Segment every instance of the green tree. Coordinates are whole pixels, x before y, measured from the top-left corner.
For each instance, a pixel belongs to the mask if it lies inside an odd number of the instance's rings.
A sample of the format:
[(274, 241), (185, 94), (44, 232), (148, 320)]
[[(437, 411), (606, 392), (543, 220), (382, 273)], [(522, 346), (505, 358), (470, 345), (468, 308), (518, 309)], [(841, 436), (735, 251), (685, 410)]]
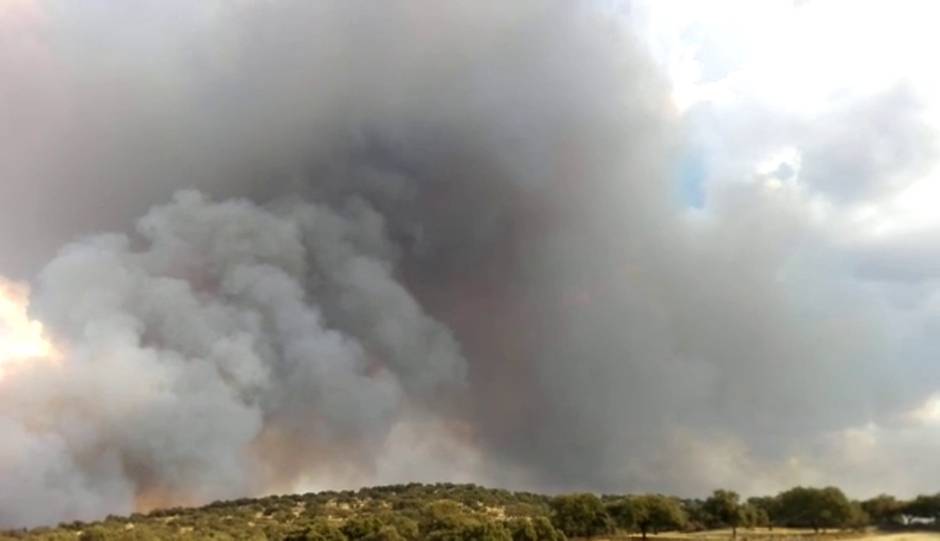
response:
[(454, 501), (448, 500), (434, 501), (424, 506), (421, 511), (419, 527), (423, 536), (427, 536), (434, 531), (442, 531), (456, 528), (462, 525), (467, 519), (467, 514), (465, 508), (460, 504)]
[(361, 516), (353, 517), (344, 522), (340, 529), (349, 540), (353, 541), (368, 538), (382, 528), (383, 524), (373, 516)]
[(613, 530), (613, 523), (602, 502), (597, 496), (587, 493), (558, 496), (551, 501), (552, 516), (551, 523), (568, 537), (589, 537), (609, 533)]
[(694, 531), (698, 531), (707, 529), (710, 518), (708, 514), (704, 509), (704, 501), (700, 499), (684, 499), (680, 501), (681, 507), (686, 517), (686, 521), (685, 528)]
[(868, 515), (872, 522), (880, 526), (891, 526), (900, 524), (902, 520), (901, 517), (904, 510), (904, 502), (898, 500), (893, 496), (885, 494), (882, 494), (861, 502), (861, 507)]
[(555, 528), (547, 517), (541, 516), (537, 516), (531, 519), (531, 522), (535, 530), (538, 541), (565, 541), (566, 537), (563, 532)]
[(285, 536), (284, 541), (347, 541), (346, 536), (339, 529), (322, 519), (318, 519), (304, 525), (295, 529)]
[(513, 541), (510, 532), (501, 524), (490, 520), (473, 517), (464, 517), (456, 523), (446, 528), (434, 530), (428, 533), (426, 537), (427, 541)]
[(93, 526), (84, 530), (78, 538), (82, 541), (106, 541), (112, 538), (106, 529), (100, 526)]
[(849, 514), (844, 524), (844, 527), (858, 531), (862, 530), (871, 524), (871, 519), (868, 513), (864, 509), (860, 502), (856, 501), (851, 501), (850, 504)]
[(548, 519), (544, 517), (539, 516), (532, 518), (518, 518), (512, 519), (506, 522), (506, 527), (510, 534), (513, 541), (565, 541), (565, 535), (554, 527)]
[(750, 503), (745, 503), (740, 505), (739, 510), (739, 526), (746, 527), (764, 527), (769, 525), (769, 518), (765, 510)]
[(399, 532), (397, 527), (384, 517), (375, 515), (353, 516), (342, 525), (341, 530), (350, 541), (392, 541), (405, 540), (406, 536)]
[(736, 492), (727, 490), (715, 490), (711, 496), (705, 500), (703, 507), (711, 520), (710, 526), (715, 527), (728, 527), (732, 528), (732, 537), (736, 537), (737, 533), (737, 529), (742, 520), (740, 497)]
[(510, 534), (513, 541), (539, 541), (539, 538), (531, 521), (525, 518), (514, 518), (506, 522), (506, 527)]
[(686, 521), (686, 516), (677, 500), (661, 495), (650, 494), (648, 495), (632, 496), (628, 498), (631, 506), (634, 519), (635, 527), (640, 530), (643, 539), (645, 540), (649, 531), (655, 532), (682, 528)]
[(420, 526), (421, 538), (430, 541), (511, 541), (510, 532), (502, 525), (484, 517), (472, 515), (466, 507), (457, 502), (449, 500), (439, 500), (426, 505), (422, 510)]
[(933, 520), (936, 524), (940, 524), (940, 493), (933, 495), (920, 495), (904, 506), (904, 513), (913, 517), (925, 520)]
[(829, 528), (840, 528), (846, 525), (851, 517), (852, 509), (849, 501), (839, 489), (834, 487), (827, 487), (822, 489), (807, 487), (796, 487), (779, 494), (781, 516), (787, 525), (798, 527), (812, 527), (817, 533), (820, 529)]
[(780, 508), (780, 503), (779, 498), (772, 496), (765, 496), (761, 497), (752, 497), (747, 500), (747, 504), (759, 510), (760, 521), (753, 525), (761, 525), (766, 526), (772, 532), (775, 522), (779, 520)]
[(629, 497), (621, 497), (606, 502), (606, 510), (616, 528), (627, 531), (632, 531), (636, 529), (636, 519), (634, 511), (634, 506)]

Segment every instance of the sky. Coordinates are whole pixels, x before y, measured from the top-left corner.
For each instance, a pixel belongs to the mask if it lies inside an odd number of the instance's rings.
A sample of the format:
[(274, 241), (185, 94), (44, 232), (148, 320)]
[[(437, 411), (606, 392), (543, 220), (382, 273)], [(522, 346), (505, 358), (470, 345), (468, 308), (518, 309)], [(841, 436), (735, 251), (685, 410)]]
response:
[(541, 491), (658, 492), (700, 497), (721, 486), (752, 496), (803, 484), (840, 486), (853, 497), (934, 492), (940, 480), (940, 294), (940, 174), (936, 138), (940, 124), (940, 79), (931, 58), (940, 45), (933, 2), (808, 0), (784, 1), (423, 2), (144, 1), (134, 10), (116, 1), (5, 0), (0, 12), (0, 526), (24, 526), (263, 493), (414, 481), (463, 481)]
[[(887, 317), (881, 324), (901, 330), (898, 349), (885, 359), (893, 371), (934, 381), (938, 369), (929, 336), (934, 323), (936, 271), (933, 256), (940, 220), (937, 208), (940, 197), (935, 138), (940, 122), (937, 106), (940, 77), (927, 66), (938, 39), (929, 26), (938, 9), (928, 2), (810, 1), (802, 2), (654, 2), (613, 5), (612, 9), (632, 15), (639, 35), (671, 83), (671, 97), (682, 123), (683, 148), (676, 177), (679, 198), (693, 220), (721, 220), (724, 192), (747, 183), (795, 206), (829, 243), (823, 255), (842, 284), (852, 282), (880, 298)], [(825, 464), (814, 474), (822, 482), (838, 482), (857, 493), (872, 493), (878, 486), (903, 493), (920, 484), (910, 472), (924, 466), (922, 491), (938, 481), (928, 451), (938, 445), (937, 393), (927, 385), (919, 404), (892, 419), (859, 421), (824, 435), (821, 444)]]

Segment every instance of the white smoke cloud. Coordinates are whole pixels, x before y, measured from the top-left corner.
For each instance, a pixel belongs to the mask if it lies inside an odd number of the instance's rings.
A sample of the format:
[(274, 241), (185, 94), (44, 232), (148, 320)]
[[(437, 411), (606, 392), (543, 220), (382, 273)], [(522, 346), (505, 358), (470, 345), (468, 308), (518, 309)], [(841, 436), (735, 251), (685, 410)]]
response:
[[(46, 523), (65, 517), (95, 517), (106, 511), (130, 512), (138, 505), (206, 500), (262, 490), (329, 464), (346, 462), (367, 470), (375, 465), (371, 449), (380, 447), (406, 406), (419, 407), (425, 398), (462, 388), (466, 365), (450, 332), (428, 317), (393, 277), (394, 264), (381, 255), (387, 249), (381, 222), (363, 203), (352, 204), (342, 215), (325, 207), (297, 203), (275, 212), (242, 200), (213, 204), (195, 192), (181, 192), (171, 204), (155, 208), (139, 221), (137, 236), (100, 235), (66, 246), (40, 273), (33, 309), (66, 354), (61, 363), (32, 365), (1, 382), (4, 453), (0, 461), (3, 501), (0, 523), (17, 525)], [(322, 309), (323, 302), (337, 302), (330, 311), (340, 316), (330, 322)], [(320, 298), (319, 290), (330, 290), (331, 300)]]

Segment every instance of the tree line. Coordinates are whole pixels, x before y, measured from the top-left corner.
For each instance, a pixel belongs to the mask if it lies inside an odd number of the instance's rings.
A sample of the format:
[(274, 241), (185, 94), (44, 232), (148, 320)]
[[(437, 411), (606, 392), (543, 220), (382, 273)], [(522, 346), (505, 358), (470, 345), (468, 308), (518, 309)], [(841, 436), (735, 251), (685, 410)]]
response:
[(55, 527), (0, 533), (0, 541), (23, 539), (47, 541), (99, 541), (123, 539), (146, 541), (161, 539), (287, 541), (551, 541), (622, 534), (645, 537), (653, 532), (727, 529), (736, 537), (738, 528), (804, 528), (816, 530), (855, 529), (877, 526), (886, 529), (940, 527), (940, 494), (919, 496), (907, 501), (884, 495), (861, 501), (850, 500), (839, 488), (796, 487), (772, 496), (742, 498), (731, 490), (717, 490), (705, 499), (683, 499), (659, 494), (603, 495), (580, 493), (555, 496), (484, 488), (476, 485), (443, 483), (431, 485), (413, 484), (366, 488), (356, 491), (336, 491), (217, 502), (198, 508), (172, 508), (124, 517), (112, 516), (98, 522), (68, 522)]
[(773, 496), (752, 497), (745, 500), (732, 490), (716, 490), (706, 499), (683, 499), (660, 495), (596, 496), (588, 493), (558, 496), (551, 501), (553, 523), (569, 536), (588, 537), (608, 534), (617, 531), (639, 533), (644, 540), (649, 532), (675, 531), (695, 531), (727, 528), (735, 538), (738, 528), (766, 528), (772, 531), (774, 527), (807, 528), (819, 532), (826, 529), (863, 529), (873, 525), (883, 529), (920, 528), (940, 528), (940, 494), (919, 496), (907, 502), (888, 495), (881, 495), (863, 501), (851, 500), (837, 487), (814, 488), (798, 486)]

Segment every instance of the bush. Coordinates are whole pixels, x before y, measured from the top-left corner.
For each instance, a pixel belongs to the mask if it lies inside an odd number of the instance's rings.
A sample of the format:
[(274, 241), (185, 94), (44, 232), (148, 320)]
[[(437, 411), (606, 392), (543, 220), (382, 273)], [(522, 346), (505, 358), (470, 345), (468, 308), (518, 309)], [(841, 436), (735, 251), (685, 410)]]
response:
[(473, 518), (465, 518), (457, 524), (445, 529), (435, 530), (429, 533), (426, 538), (429, 541), (512, 541), (512, 537), (503, 525), (492, 521)]
[(555, 528), (547, 518), (543, 517), (535, 517), (531, 519), (520, 518), (513, 519), (509, 521), (505, 525), (513, 541), (564, 541), (566, 538), (564, 534)]
[(410, 541), (418, 538), (418, 524), (408, 518), (389, 513), (377, 515), (368, 515), (349, 519), (343, 526), (341, 530), (350, 541)]
[(102, 527), (97, 526), (88, 528), (82, 532), (79, 538), (82, 541), (106, 541), (111, 539), (107, 531)]
[(339, 529), (324, 520), (318, 520), (296, 529), (287, 535), (283, 541), (348, 541), (346, 535)]
[(590, 537), (613, 532), (613, 523), (600, 499), (592, 494), (578, 494), (559, 496), (553, 499), (551, 503), (552, 513), (551, 523), (569, 537)]

